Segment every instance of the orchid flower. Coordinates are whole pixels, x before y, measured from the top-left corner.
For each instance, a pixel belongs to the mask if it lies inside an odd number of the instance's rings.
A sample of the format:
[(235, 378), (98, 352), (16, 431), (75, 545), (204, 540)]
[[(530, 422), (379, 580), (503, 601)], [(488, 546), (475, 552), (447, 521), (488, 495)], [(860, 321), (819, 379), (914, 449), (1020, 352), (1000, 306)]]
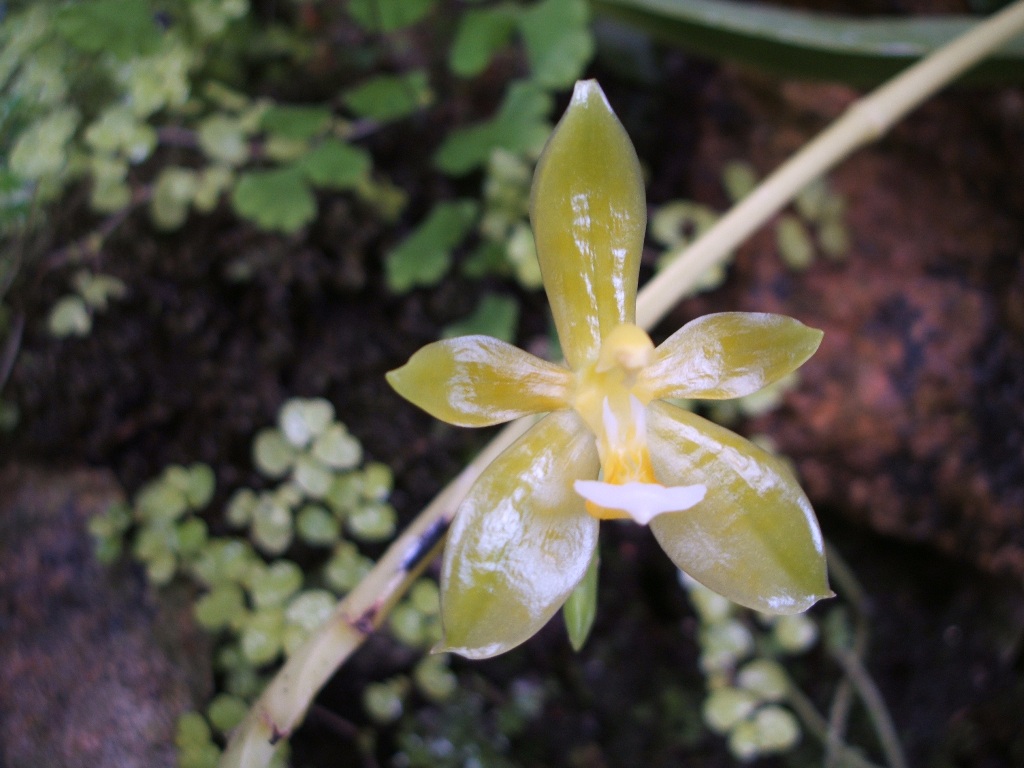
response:
[(398, 393), (437, 418), (457, 426), (483, 427), (538, 413), (548, 413), (485, 469), (456, 512), (443, 558), (441, 592), (444, 650), (479, 659), (501, 653), (529, 638), (553, 616), (583, 579), (596, 547), (600, 519), (624, 519), (648, 526), (674, 564), (703, 584), (737, 603), (770, 613), (797, 613), (828, 595), (822, 538), (811, 505), (784, 463), (738, 435), (665, 401), (672, 398), (719, 399), (747, 396), (798, 368), (817, 350), (822, 333), (785, 316), (753, 313), (712, 313), (687, 324), (657, 347), (634, 322), (638, 274), (646, 221), (643, 181), (634, 148), (596, 81), (581, 81), (541, 156), (533, 182), (530, 212), (543, 279), (566, 364), (550, 363), (497, 339), (476, 335), (430, 343), (387, 378)]

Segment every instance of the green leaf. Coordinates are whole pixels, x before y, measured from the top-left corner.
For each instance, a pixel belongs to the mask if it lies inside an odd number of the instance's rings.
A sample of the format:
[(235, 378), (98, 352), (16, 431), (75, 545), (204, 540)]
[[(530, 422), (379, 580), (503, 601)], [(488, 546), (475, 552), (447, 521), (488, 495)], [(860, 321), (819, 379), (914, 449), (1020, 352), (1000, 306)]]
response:
[(705, 702), (703, 712), (705, 722), (712, 731), (719, 734), (724, 734), (728, 732), (737, 724), (749, 716), (754, 710), (757, 704), (757, 699), (751, 692), (731, 687), (722, 687), (712, 691)]
[[(777, 7), (764, 3), (737, 3), (731, 0), (599, 0), (595, 4), (602, 13), (622, 19), (647, 30), (660, 39), (695, 53), (745, 64), (756, 71), (840, 81), (861, 86), (876, 84), (894, 76), (938, 47), (965, 33), (978, 22), (977, 17), (961, 15), (854, 17)], [(1024, 38), (1018, 37), (977, 67), (967, 77), (968, 81), (1004, 82), (1024, 79)]]
[(397, 521), (397, 515), (393, 507), (388, 504), (380, 503), (371, 503), (352, 511), (347, 518), (347, 525), (353, 536), (364, 542), (377, 542), (384, 541), (392, 537), (395, 533)]
[(226, 511), (226, 517), (229, 524), (237, 528), (248, 526), (252, 518), (252, 514), (258, 501), (258, 496), (252, 489), (243, 488), (236, 491), (229, 500)]
[(85, 301), (78, 295), (69, 295), (60, 299), (51, 310), (47, 323), (49, 332), (56, 338), (64, 338), (72, 336), (87, 336), (92, 326), (92, 319)]
[(445, 328), (442, 333), (442, 338), (450, 338), (480, 334), (493, 337), (508, 342), (513, 342), (519, 315), (519, 305), (516, 299), (512, 297), (488, 294), (483, 297), (475, 310), (466, 318)]
[(353, 189), (367, 177), (372, 166), (371, 155), (364, 149), (352, 146), (336, 139), (329, 138), (299, 158), (296, 163), (310, 182), (316, 186), (340, 190)]
[(431, 701), (438, 703), (448, 700), (456, 690), (458, 686), (458, 679), (448, 666), (446, 658), (440, 655), (428, 655), (419, 661), (413, 671), (413, 678), (418, 689)]
[(587, 0), (542, 0), (522, 14), (519, 21), (533, 78), (539, 83), (552, 89), (569, 87), (580, 77), (594, 50), (594, 41), (589, 29), (589, 14)]
[(253, 446), (253, 459), (258, 469), (266, 476), (270, 478), (281, 478), (291, 469), (297, 456), (297, 449), (285, 437), (279, 429), (269, 427), (260, 430), (257, 434)]
[(75, 107), (66, 106), (57, 109), (33, 123), (19, 135), (10, 151), (8, 162), (11, 170), (23, 180), (37, 180), (60, 173), (64, 168), (67, 161), (67, 146), (79, 125), (80, 115)]
[(283, 611), (279, 609), (261, 611), (252, 614), (246, 623), (241, 635), (241, 647), (246, 658), (254, 665), (261, 665), (276, 659), (282, 648), (285, 625)]
[(537, 152), (542, 148), (550, 132), (550, 125), (546, 119), (552, 108), (552, 97), (536, 83), (518, 82), (511, 86), (497, 115), (488, 121), (452, 131), (434, 156), (434, 162), (441, 171), (453, 175), (463, 175), (487, 163), (494, 149), (501, 148), (516, 153)]
[(307, 106), (271, 105), (262, 115), (261, 126), (265, 131), (281, 138), (302, 141), (306, 141), (322, 133), (329, 125), (332, 118), (332, 112), (325, 107)]
[(217, 586), (212, 590), (198, 599), (194, 608), (195, 617), (199, 624), (209, 631), (216, 631), (226, 628), (243, 617), (246, 613), (245, 597), (240, 587), (232, 583), (225, 583)]
[(289, 624), (300, 627), (308, 633), (314, 631), (330, 618), (335, 608), (337, 601), (333, 594), (325, 590), (318, 589), (304, 591), (292, 598), (285, 611), (285, 618)]
[(241, 175), (232, 193), (232, 203), (236, 213), (265, 229), (293, 234), (316, 218), (316, 201), (299, 170), (294, 168), (272, 170), (247, 172)]
[(220, 693), (212, 700), (207, 710), (210, 722), (221, 734), (226, 734), (243, 720), (248, 711), (248, 705), (239, 697), (224, 693)]
[(153, 192), (149, 205), (150, 216), (157, 227), (164, 230), (174, 230), (183, 225), (187, 218), (189, 208), (198, 187), (198, 175), (193, 169), (167, 166), (160, 171), (154, 184)]
[(265, 495), (260, 500), (253, 511), (253, 520), (251, 532), (254, 541), (259, 548), (270, 554), (279, 554), (285, 550), (292, 541), (293, 531), (293, 521), (291, 511)]
[(183, 491), (169, 483), (158, 480), (149, 483), (142, 488), (136, 496), (135, 501), (136, 506), (143, 520), (159, 520), (172, 521), (177, 519), (188, 510), (188, 500)]
[(463, 14), (449, 54), (449, 66), (454, 73), (463, 77), (472, 77), (484, 71), (496, 53), (509, 43), (518, 17), (518, 7), (507, 3), (492, 7), (480, 9), (471, 9)]
[(144, 0), (82, 0), (58, 9), (53, 23), (54, 29), (74, 47), (88, 53), (109, 53), (122, 60), (127, 60), (133, 55), (153, 52), (160, 42), (160, 32), (154, 21), (153, 8)]
[(188, 468), (187, 479), (187, 484), (184, 490), (192, 510), (200, 510), (206, 507), (212, 499), (215, 489), (216, 480), (214, 472), (210, 466), (200, 463), (195, 463)]
[(393, 486), (393, 472), (388, 465), (378, 462), (374, 462), (366, 465), (362, 475), (362, 487), (361, 494), (363, 498), (369, 501), (383, 501), (389, 496)]
[(319, 546), (329, 546), (338, 540), (340, 533), (340, 526), (337, 519), (323, 507), (315, 504), (305, 505), (299, 512), (296, 521), (296, 529), (300, 538), (310, 545)]
[(435, 5), (436, 0), (349, 0), (348, 9), (353, 18), (365, 29), (372, 32), (391, 32), (416, 23), (429, 13)]
[(316, 437), (311, 448), (311, 455), (325, 465), (333, 469), (349, 469), (357, 466), (362, 457), (362, 447), (357, 439), (341, 424), (332, 424), (323, 433)]
[(309, 455), (300, 455), (297, 459), (293, 474), (293, 479), (295, 483), (303, 492), (307, 496), (314, 499), (323, 499), (329, 492), (333, 483), (333, 475), (330, 468), (314, 457)]
[(810, 235), (802, 222), (795, 215), (787, 214), (779, 218), (776, 229), (776, 242), (781, 257), (786, 266), (795, 271), (803, 271), (810, 267), (814, 257), (815, 250)]
[(477, 202), (470, 200), (460, 200), (436, 205), (426, 220), (401, 243), (385, 255), (385, 266), (387, 282), (390, 289), (397, 293), (405, 292), (415, 286), (427, 286), (435, 284), (449, 269), (451, 262), (451, 250), (462, 241), (472, 227), (478, 212)]
[(221, 114), (214, 114), (201, 122), (198, 127), (198, 145), (210, 160), (230, 166), (239, 166), (249, 159), (249, 149), (246, 137), (239, 119)]
[(354, 543), (346, 541), (338, 544), (331, 558), (324, 566), (324, 577), (328, 584), (340, 593), (345, 593), (355, 587), (373, 566), (373, 561), (361, 554)]
[(335, 412), (333, 405), (325, 398), (292, 398), (285, 403), (279, 414), (279, 427), (289, 442), (297, 448), (303, 448), (309, 445), (312, 439), (325, 431), (334, 418)]
[(208, 531), (205, 521), (199, 518), (191, 517), (178, 524), (175, 529), (176, 543), (175, 548), (182, 558), (190, 559), (197, 555), (208, 540)]
[(288, 560), (277, 560), (255, 575), (250, 586), (250, 595), (257, 609), (261, 609), (282, 605), (301, 588), (303, 580), (303, 574), (298, 565)]
[(91, 273), (85, 270), (80, 270), (74, 277), (73, 281), (76, 289), (88, 307), (98, 311), (105, 311), (108, 307), (110, 300), (124, 298), (127, 294), (127, 285), (120, 279), (110, 275)]
[(134, 163), (142, 162), (150, 155), (157, 142), (157, 135), (153, 127), (143, 122), (129, 109), (121, 104), (105, 109), (98, 118), (90, 124), (85, 133), (85, 141), (93, 149), (110, 154), (121, 153)]
[(426, 72), (421, 69), (401, 75), (383, 75), (377, 76), (346, 92), (343, 97), (344, 104), (358, 116), (384, 122), (405, 117), (430, 104), (432, 97)]
[(563, 607), (563, 615), (571, 646), (577, 652), (581, 650), (589, 635), (596, 615), (597, 603), (599, 554), (595, 549), (586, 573), (582, 581), (570, 595)]

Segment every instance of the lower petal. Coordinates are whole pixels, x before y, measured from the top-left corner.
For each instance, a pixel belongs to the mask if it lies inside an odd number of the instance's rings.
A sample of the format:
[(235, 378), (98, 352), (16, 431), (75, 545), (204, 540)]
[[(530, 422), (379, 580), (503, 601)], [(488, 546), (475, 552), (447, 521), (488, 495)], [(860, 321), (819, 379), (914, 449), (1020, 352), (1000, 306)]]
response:
[(828, 587), (822, 536), (809, 501), (782, 461), (736, 434), (695, 415), (665, 403), (653, 403), (648, 410), (648, 439), (656, 474), (662, 482), (674, 484), (703, 484), (708, 488), (704, 500), (686, 513), (658, 515), (649, 525), (662, 547), (678, 567), (716, 592), (740, 604), (765, 612), (779, 614), (797, 613), (832, 594)]
[(499, 654), (525, 641), (539, 630), (561, 606), (585, 574), (596, 544), (599, 522), (586, 513), (583, 500), (573, 489), (574, 479), (597, 477), (599, 463), (592, 436), (575, 412), (563, 411), (548, 415), (489, 465), (458, 510), (445, 550), (441, 580), (441, 602), (444, 633), (443, 649), (472, 658), (484, 658)]

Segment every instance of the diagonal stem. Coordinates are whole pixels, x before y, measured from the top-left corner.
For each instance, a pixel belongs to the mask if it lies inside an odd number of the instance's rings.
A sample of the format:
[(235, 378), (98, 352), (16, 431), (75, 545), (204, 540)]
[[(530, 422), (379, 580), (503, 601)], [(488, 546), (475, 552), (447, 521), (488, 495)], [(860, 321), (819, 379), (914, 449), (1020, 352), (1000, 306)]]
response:
[[(952, 80), (1024, 30), (1024, 0), (1019, 0), (915, 65), (853, 105), (848, 112), (770, 176), (639, 293), (636, 324), (649, 329), (693, 288), (700, 275), (719, 261), (782, 208), (809, 183), (858, 148), (882, 136), (901, 117)], [(505, 428), (466, 469), (453, 480), (392, 545), (366, 578), (340, 603), (331, 619), (291, 656), (232, 735), (220, 764), (221, 768), (257, 768), (268, 765), (278, 740), (288, 737), (301, 720), (317, 692), (372, 631), (377, 628), (434, 551), (439, 549), (443, 537), (424, 547), (439, 527), (442, 532), (461, 500), (486, 465), (525, 431), (527, 424), (516, 422)], [(417, 555), (416, 562), (408, 562), (410, 552)]]

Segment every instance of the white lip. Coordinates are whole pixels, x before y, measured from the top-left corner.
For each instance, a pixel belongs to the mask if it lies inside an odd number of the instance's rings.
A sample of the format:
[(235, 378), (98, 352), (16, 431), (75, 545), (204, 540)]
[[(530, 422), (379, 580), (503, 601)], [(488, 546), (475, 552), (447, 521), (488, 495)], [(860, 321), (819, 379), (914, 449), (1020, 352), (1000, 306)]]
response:
[(698, 485), (667, 487), (652, 483), (630, 482), (622, 484), (613, 484), (600, 481), (577, 480), (574, 484), (575, 491), (586, 500), (604, 508), (624, 512), (640, 525), (647, 525), (656, 515), (687, 510), (704, 499), (707, 489), (705, 485)]

